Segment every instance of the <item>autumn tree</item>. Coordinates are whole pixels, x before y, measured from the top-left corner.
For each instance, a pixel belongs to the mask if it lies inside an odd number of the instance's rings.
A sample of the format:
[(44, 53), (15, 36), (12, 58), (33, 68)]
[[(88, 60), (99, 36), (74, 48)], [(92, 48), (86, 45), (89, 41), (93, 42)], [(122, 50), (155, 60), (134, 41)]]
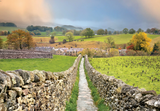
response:
[(135, 32), (135, 30), (133, 28), (129, 30), (129, 34), (134, 34)]
[(3, 41), (0, 37), (0, 49), (2, 49), (3, 43)]
[(67, 32), (65, 35), (69, 41), (69, 42), (73, 41), (74, 37), (72, 32)]
[(105, 29), (104, 32), (105, 35), (109, 34), (108, 33), (107, 29)]
[(126, 28), (124, 28), (123, 31), (123, 33), (127, 34), (128, 33), (128, 29)]
[(134, 50), (142, 50), (146, 52), (151, 52), (152, 51), (151, 47), (149, 47), (151, 40), (152, 39), (148, 38), (146, 33), (144, 32), (138, 32), (140, 33), (136, 33), (135, 36), (134, 34), (131, 40), (131, 42), (134, 46)]
[(98, 31), (97, 29), (97, 35), (103, 35), (104, 34), (104, 30), (103, 29), (99, 29)]
[(7, 36), (7, 44), (13, 47), (15, 48), (13, 49), (22, 49), (26, 48), (31, 49), (29, 48), (34, 47), (34, 44), (33, 39), (29, 32), (26, 32), (22, 30), (18, 29), (19, 30), (12, 31), (12, 33)]
[(144, 32), (140, 27), (137, 31), (137, 33), (142, 32)]

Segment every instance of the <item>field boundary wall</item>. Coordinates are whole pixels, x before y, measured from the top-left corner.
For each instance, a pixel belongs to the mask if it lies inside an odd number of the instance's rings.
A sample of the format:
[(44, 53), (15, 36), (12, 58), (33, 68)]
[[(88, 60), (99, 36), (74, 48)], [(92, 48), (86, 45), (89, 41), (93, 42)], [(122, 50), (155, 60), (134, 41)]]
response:
[(11, 59), (26, 58), (52, 58), (52, 56), (53, 58), (52, 53), (47, 52), (33, 51), (29, 50), (25, 51), (21, 50), (5, 50), (1, 49), (0, 52), (0, 59)]

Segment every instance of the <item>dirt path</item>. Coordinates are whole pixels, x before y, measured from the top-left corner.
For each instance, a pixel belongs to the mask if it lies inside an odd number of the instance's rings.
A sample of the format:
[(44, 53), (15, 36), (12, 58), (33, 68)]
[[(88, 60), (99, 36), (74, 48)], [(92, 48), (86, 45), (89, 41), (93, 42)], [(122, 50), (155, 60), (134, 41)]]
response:
[(94, 105), (93, 100), (91, 94), (91, 90), (89, 89), (85, 74), (84, 69), (84, 64), (83, 66), (84, 62), (84, 58), (82, 58), (79, 70), (80, 77), (79, 84), (79, 94), (77, 102), (77, 111), (97, 111), (98, 108)]

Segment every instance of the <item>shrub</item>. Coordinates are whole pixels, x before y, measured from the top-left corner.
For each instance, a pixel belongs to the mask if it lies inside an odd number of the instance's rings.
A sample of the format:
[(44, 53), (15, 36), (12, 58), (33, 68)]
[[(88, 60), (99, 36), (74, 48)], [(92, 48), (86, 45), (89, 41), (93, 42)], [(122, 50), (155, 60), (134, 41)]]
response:
[(119, 56), (119, 50), (114, 48), (111, 48), (109, 52), (109, 55), (110, 57), (115, 56)]
[(136, 51), (132, 50), (127, 50), (126, 53), (127, 56), (136, 56)]
[(136, 56), (147, 56), (149, 54), (147, 52), (141, 51), (137, 51), (136, 54)]
[(127, 49), (135, 50), (134, 49), (134, 45), (132, 44), (128, 46)]

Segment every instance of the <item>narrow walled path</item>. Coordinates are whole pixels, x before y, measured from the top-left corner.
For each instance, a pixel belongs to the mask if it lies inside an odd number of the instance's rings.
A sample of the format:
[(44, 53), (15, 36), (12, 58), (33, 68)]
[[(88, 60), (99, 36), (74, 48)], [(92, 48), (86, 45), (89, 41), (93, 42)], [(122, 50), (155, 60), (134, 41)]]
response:
[(84, 69), (84, 58), (82, 58), (79, 70), (80, 77), (79, 82), (79, 94), (77, 102), (77, 111), (96, 111), (99, 109), (94, 105), (93, 100), (91, 94), (91, 90), (89, 89), (85, 74)]

